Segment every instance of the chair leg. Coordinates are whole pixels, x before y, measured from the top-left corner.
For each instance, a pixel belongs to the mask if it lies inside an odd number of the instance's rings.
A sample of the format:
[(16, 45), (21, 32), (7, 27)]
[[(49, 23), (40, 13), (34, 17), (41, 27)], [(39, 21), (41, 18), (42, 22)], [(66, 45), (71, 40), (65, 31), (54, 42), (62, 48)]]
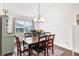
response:
[(19, 56), (19, 51), (17, 51), (17, 56)]
[(22, 55), (21, 51), (20, 53), (20, 57)]
[(52, 54), (54, 54), (53, 45), (52, 47)]
[(53, 45), (53, 39), (52, 42), (52, 54), (54, 54)]
[(44, 56), (46, 56), (46, 51), (45, 49)]
[(39, 57), (39, 53), (38, 51), (38, 55)]
[(47, 57), (48, 55), (49, 57), (49, 53), (48, 52), (49, 52), (47, 47)]
[(31, 48), (30, 50), (30, 54), (32, 57), (33, 53), (33, 50)]
[(25, 49), (25, 45), (24, 47), (25, 43), (23, 40), (23, 49)]

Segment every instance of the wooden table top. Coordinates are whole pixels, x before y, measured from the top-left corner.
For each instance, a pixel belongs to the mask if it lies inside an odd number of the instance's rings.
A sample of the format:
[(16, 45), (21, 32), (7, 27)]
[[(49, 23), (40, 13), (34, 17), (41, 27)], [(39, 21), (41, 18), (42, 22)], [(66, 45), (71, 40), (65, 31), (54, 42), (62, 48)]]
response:
[(24, 40), (27, 44), (31, 44), (39, 42), (38, 41), (38, 39), (37, 38), (33, 39), (32, 37), (27, 37), (29, 38), (23, 38), (23, 42)]
[[(23, 40), (24, 41), (28, 44), (33, 44), (38, 42), (38, 36), (36, 37), (32, 37), (22, 38)], [(45, 39), (41, 39), (41, 41), (46, 39), (44, 38)], [(44, 34), (47, 35), (51, 35), (49, 34)]]

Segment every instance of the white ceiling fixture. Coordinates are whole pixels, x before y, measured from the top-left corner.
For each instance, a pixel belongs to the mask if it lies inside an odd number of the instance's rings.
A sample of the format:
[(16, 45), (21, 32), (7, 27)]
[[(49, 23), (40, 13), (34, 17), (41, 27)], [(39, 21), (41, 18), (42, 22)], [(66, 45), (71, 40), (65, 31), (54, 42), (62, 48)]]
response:
[(40, 14), (40, 3), (38, 3), (38, 16), (34, 18), (34, 22), (40, 23), (45, 21), (45, 20)]

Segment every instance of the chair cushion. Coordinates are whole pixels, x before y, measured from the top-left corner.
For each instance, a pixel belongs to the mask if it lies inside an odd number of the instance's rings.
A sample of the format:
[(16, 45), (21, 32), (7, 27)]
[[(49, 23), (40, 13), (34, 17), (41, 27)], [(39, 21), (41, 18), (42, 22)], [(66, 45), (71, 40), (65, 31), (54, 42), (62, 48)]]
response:
[(45, 47), (41, 46), (35, 46), (31, 48), (37, 52), (41, 52), (45, 50)]

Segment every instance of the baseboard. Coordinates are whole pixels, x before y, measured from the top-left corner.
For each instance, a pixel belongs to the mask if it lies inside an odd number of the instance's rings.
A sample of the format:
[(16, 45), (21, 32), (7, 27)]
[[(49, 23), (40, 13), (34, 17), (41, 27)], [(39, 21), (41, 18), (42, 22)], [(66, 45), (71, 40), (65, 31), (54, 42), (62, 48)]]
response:
[(11, 52), (4, 54), (4, 56), (8, 56), (14, 53), (15, 52)]
[(71, 49), (68, 49), (64, 47), (54, 44), (56, 46), (63, 49), (73, 52)]
[(79, 52), (76, 52), (72, 50), (62, 47), (58, 45), (54, 44), (56, 46), (62, 49), (68, 50), (69, 51), (73, 53), (74, 53), (75, 56), (75, 54), (79, 55)]
[(73, 53), (79, 55), (79, 52), (75, 52)]

